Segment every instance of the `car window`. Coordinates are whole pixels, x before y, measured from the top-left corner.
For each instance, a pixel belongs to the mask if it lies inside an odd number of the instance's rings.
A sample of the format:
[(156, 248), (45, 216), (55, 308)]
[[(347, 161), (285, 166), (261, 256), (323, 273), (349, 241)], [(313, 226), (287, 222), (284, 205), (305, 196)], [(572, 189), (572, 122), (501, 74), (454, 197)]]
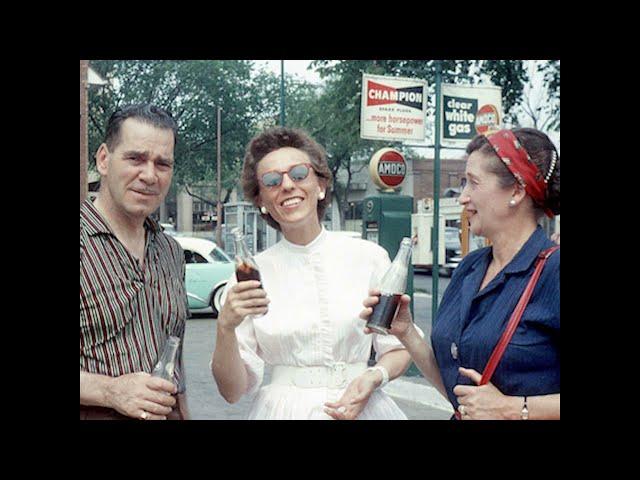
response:
[(201, 255), (196, 252), (193, 252), (193, 256), (194, 262), (192, 263), (208, 263), (208, 261)]
[(185, 263), (189, 264), (193, 263), (197, 263), (194, 260), (193, 256), (193, 252), (189, 250), (185, 249), (184, 248)]
[(214, 248), (210, 253), (209, 255), (217, 262), (229, 263), (230, 261), (229, 257), (221, 250), (218, 248)]

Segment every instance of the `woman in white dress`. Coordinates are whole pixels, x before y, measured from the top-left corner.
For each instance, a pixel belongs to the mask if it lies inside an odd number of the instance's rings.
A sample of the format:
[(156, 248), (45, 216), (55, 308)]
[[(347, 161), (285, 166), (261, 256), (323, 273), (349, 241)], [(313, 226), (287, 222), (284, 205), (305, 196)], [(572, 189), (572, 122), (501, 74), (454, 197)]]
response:
[[(228, 402), (234, 403), (244, 395), (255, 395), (248, 419), (407, 419), (404, 414), (390, 397), (379, 388), (387, 382), (403, 374), (410, 364), (410, 356), (395, 336), (365, 335), (359, 315), (368, 289), (380, 279), (390, 264), (389, 256), (383, 248), (371, 242), (327, 231), (320, 225), (323, 214), (330, 201), (331, 174), (324, 149), (302, 131), (279, 127), (258, 135), (248, 145), (245, 157), (242, 181), (245, 197), (259, 207), (267, 222), (282, 232), (284, 239), (256, 256), (263, 285), (254, 280), (237, 282), (234, 274), (228, 283), (217, 323), (217, 338), (211, 366), (219, 391)], [(376, 352), (376, 366), (367, 369), (372, 343)], [(270, 383), (263, 386), (266, 365), (271, 367)]]

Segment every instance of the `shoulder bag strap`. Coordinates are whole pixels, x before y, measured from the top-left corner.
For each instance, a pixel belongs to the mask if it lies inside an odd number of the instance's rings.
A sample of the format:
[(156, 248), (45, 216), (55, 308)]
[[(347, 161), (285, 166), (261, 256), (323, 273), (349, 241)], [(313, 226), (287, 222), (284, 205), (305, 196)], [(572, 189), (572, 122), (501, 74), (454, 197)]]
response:
[(490, 380), (520, 321), (522, 315), (528, 303), (546, 261), (553, 252), (560, 248), (559, 246), (553, 246), (541, 252), (538, 256), (536, 266), (534, 272), (517, 305), (500, 340), (496, 346), (485, 368), (479, 385), (487, 384)]

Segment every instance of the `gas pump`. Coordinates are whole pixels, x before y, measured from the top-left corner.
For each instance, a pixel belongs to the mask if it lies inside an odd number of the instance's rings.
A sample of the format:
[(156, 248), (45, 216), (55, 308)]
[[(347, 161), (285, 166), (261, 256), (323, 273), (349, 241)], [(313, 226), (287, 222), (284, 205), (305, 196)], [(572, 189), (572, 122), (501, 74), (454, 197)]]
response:
[[(384, 147), (373, 155), (369, 165), (369, 172), (374, 184), (379, 187), (379, 193), (365, 197), (364, 201), (362, 234), (363, 238), (374, 242), (386, 249), (392, 261), (399, 249), (402, 237), (412, 237), (411, 226), (411, 218), (413, 211), (413, 197), (399, 194), (395, 189), (401, 184), (406, 175), (406, 163), (401, 153), (394, 149)], [(413, 315), (414, 309), (413, 286), (414, 268), (410, 263), (407, 279), (406, 293), (411, 297), (410, 309)], [(405, 374), (411, 376), (419, 376), (420, 372), (413, 363)], [(373, 349), (369, 364), (373, 364)]]
[[(369, 167), (370, 175), (373, 181), (379, 188), (379, 193), (365, 197), (364, 201), (362, 234), (363, 238), (375, 242), (387, 250), (390, 260), (394, 258), (398, 250), (402, 237), (412, 237), (411, 228), (411, 217), (413, 210), (413, 197), (399, 194), (395, 189), (402, 183), (406, 174), (406, 163), (401, 153), (391, 148), (384, 148), (373, 154)], [(413, 266), (411, 265), (408, 273), (406, 293), (412, 297), (410, 308), (413, 313)]]

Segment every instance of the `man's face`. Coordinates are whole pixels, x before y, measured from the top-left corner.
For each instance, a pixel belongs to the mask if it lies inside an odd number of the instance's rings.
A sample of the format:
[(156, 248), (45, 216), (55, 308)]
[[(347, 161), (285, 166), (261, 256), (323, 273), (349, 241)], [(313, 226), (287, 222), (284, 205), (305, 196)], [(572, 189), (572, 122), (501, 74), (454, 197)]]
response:
[(112, 208), (129, 217), (144, 219), (156, 210), (167, 194), (172, 180), (174, 161), (174, 136), (171, 129), (158, 128), (130, 117), (121, 124), (120, 141), (110, 152), (104, 143), (98, 151), (97, 164), (102, 180), (112, 203)]

